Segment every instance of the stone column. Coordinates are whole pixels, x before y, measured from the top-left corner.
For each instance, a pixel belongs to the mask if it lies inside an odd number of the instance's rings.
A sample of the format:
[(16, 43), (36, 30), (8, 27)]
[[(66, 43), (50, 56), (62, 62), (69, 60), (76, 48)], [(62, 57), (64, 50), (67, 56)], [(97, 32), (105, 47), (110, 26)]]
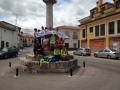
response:
[(47, 27), (50, 28), (48, 27), (53, 27), (53, 4), (56, 3), (56, 0), (43, 0), (44, 3), (46, 3), (46, 27)]
[(53, 4), (49, 3), (48, 2), (46, 9), (46, 27), (49, 27), (47, 28), (52, 27), (53, 27)]

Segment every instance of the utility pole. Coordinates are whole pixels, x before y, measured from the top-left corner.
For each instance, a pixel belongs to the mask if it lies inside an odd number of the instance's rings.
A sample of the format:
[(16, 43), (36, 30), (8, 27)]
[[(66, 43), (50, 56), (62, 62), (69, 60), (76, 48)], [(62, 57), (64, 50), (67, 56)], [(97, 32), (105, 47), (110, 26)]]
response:
[[(17, 25), (18, 14), (13, 13), (13, 16), (14, 14), (16, 18), (15, 23), (15, 27)], [(15, 28), (15, 29), (16, 29), (17, 28)]]
[[(21, 33), (17, 30), (17, 20), (19, 16), (18, 14), (14, 13), (12, 14), (15, 15), (16, 19), (15, 17), (15, 30), (17, 31), (17, 35)], [(18, 43), (18, 49), (20, 47), (19, 42), (20, 37), (21, 36), (17, 37)]]

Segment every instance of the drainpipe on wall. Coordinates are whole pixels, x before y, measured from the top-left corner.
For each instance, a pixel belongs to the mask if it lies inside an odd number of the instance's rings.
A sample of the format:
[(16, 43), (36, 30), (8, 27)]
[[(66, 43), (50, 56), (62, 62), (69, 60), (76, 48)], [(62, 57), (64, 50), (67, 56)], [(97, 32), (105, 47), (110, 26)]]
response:
[[(86, 28), (86, 43), (87, 41), (87, 24), (85, 24)], [(87, 47), (87, 42), (86, 44), (86, 49)]]
[[(0, 28), (1, 29), (1, 33), (0, 42), (2, 41), (2, 28)], [(0, 50), (2, 48), (0, 44)]]

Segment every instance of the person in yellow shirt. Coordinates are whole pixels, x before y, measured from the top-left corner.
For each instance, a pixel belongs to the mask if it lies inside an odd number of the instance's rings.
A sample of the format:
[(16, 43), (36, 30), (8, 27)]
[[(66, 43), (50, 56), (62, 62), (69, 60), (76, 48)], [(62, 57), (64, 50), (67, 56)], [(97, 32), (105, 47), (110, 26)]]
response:
[(61, 59), (64, 60), (68, 60), (68, 52), (64, 46), (62, 46), (61, 53)]
[(59, 48), (57, 47), (55, 47), (54, 51), (54, 55), (57, 62), (58, 61), (60, 60), (60, 53), (61, 55)]

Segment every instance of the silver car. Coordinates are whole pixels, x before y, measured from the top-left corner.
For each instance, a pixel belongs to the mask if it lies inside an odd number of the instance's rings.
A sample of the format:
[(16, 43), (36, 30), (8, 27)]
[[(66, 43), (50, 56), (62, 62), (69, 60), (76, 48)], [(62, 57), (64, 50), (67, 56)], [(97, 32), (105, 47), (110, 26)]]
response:
[(90, 56), (91, 54), (91, 50), (87, 48), (79, 48), (74, 51), (73, 52), (74, 55), (79, 55), (83, 56), (86, 55)]
[(94, 57), (102, 57), (110, 59), (112, 58), (119, 59), (120, 57), (120, 52), (118, 52), (114, 49), (102, 49), (104, 50), (100, 50), (99, 52), (94, 52)]

